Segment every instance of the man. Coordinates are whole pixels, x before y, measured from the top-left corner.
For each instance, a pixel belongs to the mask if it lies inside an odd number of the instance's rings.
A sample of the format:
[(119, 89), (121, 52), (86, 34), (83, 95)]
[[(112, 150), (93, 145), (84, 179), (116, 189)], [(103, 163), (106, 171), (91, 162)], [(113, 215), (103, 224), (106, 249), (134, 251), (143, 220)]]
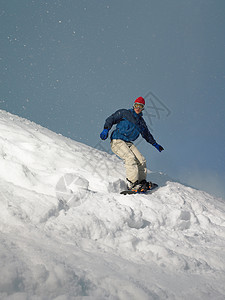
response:
[(112, 132), (111, 137), (111, 147), (112, 151), (124, 161), (126, 170), (127, 188), (131, 190), (137, 191), (146, 190), (150, 188), (149, 184), (146, 180), (147, 172), (146, 165), (146, 161), (144, 157), (132, 142), (136, 140), (139, 136), (141, 134), (144, 139), (149, 143), (153, 145), (160, 153), (164, 148), (156, 142), (154, 138), (148, 129), (143, 117), (142, 111), (144, 110), (145, 101), (143, 97), (139, 97), (134, 101), (133, 109), (121, 109), (117, 111), (106, 119), (105, 123), (104, 128), (100, 135), (101, 139), (103, 140), (107, 139), (109, 131), (115, 123), (117, 124), (116, 129)]

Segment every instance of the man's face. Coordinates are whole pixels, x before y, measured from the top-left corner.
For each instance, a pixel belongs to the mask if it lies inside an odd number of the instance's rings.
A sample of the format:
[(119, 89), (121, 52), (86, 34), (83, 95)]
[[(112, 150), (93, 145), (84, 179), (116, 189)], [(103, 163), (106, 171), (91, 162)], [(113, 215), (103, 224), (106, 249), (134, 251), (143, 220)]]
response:
[(138, 114), (140, 114), (144, 108), (144, 105), (140, 104), (134, 104), (134, 111)]

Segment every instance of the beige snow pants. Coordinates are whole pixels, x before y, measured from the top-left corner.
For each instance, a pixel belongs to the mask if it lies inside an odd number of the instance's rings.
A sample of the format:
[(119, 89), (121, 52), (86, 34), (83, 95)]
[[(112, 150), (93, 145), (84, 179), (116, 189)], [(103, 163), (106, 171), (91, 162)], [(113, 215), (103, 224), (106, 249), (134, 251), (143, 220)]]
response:
[(140, 152), (134, 145), (132, 142), (126, 142), (122, 140), (118, 139), (113, 139), (111, 142), (111, 147), (112, 151), (124, 161), (126, 170), (126, 176), (128, 180), (134, 183), (138, 180), (139, 182), (142, 180), (146, 179), (147, 170), (146, 167), (146, 161), (144, 157)]

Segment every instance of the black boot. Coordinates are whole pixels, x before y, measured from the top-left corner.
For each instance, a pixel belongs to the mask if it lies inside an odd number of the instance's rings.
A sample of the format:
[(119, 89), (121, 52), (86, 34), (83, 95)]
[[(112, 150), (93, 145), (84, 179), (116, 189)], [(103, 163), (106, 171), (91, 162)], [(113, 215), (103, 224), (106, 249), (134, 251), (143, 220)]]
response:
[(152, 182), (147, 182), (145, 179), (140, 182), (141, 186), (141, 188), (145, 191), (150, 190), (150, 189), (152, 186)]
[(136, 188), (138, 184), (138, 180), (133, 183), (134, 182), (132, 182), (127, 178), (126, 177), (127, 184), (127, 188), (128, 190), (132, 190), (135, 186)]

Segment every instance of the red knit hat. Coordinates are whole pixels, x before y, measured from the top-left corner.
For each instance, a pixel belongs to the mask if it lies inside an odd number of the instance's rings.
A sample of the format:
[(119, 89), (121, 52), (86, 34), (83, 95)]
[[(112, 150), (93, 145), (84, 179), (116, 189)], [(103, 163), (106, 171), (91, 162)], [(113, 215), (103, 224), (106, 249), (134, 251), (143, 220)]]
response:
[(138, 97), (135, 101), (134, 103), (145, 105), (145, 101), (143, 97)]

